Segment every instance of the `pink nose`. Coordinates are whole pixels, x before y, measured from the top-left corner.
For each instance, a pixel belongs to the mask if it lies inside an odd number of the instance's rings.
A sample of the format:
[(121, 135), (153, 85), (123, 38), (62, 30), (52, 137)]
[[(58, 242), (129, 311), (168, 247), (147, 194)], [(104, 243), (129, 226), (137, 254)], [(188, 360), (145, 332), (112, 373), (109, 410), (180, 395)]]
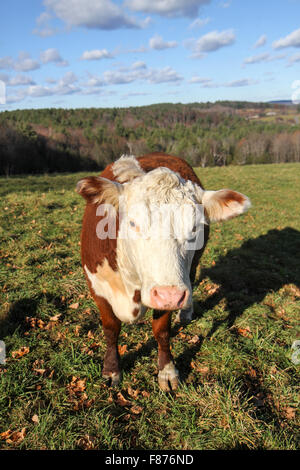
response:
[(151, 289), (150, 294), (150, 299), (152, 308), (155, 308), (161, 310), (175, 310), (183, 307), (187, 301), (188, 295), (188, 290), (183, 290), (173, 286), (164, 286), (162, 287), (155, 287)]

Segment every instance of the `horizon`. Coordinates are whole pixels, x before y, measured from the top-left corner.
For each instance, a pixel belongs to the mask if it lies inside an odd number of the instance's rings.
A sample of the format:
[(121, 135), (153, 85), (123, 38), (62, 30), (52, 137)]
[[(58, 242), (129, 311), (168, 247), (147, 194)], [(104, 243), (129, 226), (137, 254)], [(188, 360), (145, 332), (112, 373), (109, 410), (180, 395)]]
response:
[(64, 109), (93, 108), (123, 108), (148, 106), (156, 104), (174, 104), (213, 103), (224, 101), (245, 101), (251, 103), (266, 103), (288, 101), (298, 104), (300, 97), (300, 30), (299, 26), (300, 0), (274, 0), (271, 9), (269, 0), (241, 2), (237, 0), (35, 0), (28, 2), (12, 0), (2, 6), (0, 52), (0, 111), (30, 109), (60, 108)]

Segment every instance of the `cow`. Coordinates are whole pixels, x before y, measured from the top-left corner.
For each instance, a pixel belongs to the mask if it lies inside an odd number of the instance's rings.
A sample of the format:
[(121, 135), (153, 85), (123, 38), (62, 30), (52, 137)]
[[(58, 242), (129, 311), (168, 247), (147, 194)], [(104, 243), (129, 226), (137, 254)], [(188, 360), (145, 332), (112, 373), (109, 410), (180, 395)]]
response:
[[(249, 198), (241, 193), (228, 189), (222, 189), (217, 191), (205, 190), (192, 168), (186, 161), (178, 157), (156, 152), (137, 157), (126, 154), (106, 167), (99, 176), (92, 176), (80, 179), (75, 190), (86, 200), (81, 236), (81, 256), (84, 273), (92, 296), (99, 310), (106, 344), (102, 375), (114, 386), (119, 384), (121, 376), (118, 348), (118, 338), (122, 322), (133, 323), (139, 321), (148, 309), (153, 309), (152, 330), (158, 345), (158, 384), (163, 391), (175, 390), (179, 383), (179, 376), (170, 349), (170, 329), (172, 312), (177, 311), (176, 321), (189, 322), (193, 316), (192, 297), (192, 288), (200, 258), (208, 240), (210, 223), (226, 220), (244, 213), (251, 205)], [(170, 207), (176, 210), (172, 217), (156, 217), (161, 208)], [(159, 230), (161, 224), (167, 219), (171, 221), (167, 234)], [(184, 225), (185, 231), (174, 234), (174, 229)], [(197, 208), (202, 209), (201, 216), (196, 218)], [(189, 209), (182, 213), (181, 208)], [(194, 243), (196, 238), (201, 242)]]

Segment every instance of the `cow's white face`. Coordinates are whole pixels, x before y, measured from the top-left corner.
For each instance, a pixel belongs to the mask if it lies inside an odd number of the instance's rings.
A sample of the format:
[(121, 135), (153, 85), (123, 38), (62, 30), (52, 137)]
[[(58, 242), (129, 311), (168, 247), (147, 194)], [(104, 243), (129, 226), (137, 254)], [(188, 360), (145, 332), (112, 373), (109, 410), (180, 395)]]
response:
[(159, 168), (124, 184), (119, 206), (120, 224), (117, 247), (118, 264), (123, 274), (141, 290), (142, 303), (149, 307), (160, 309), (174, 309), (185, 308), (191, 305), (192, 295), (189, 275), (192, 260), (194, 253), (196, 230), (199, 237), (205, 219), (201, 220), (200, 199), (203, 193), (202, 189), (184, 180), (178, 175), (166, 168)]
[(117, 263), (126, 287), (131, 293), (137, 289), (141, 291), (141, 300), (144, 305), (157, 309), (172, 310), (186, 308), (191, 304), (192, 296), (190, 280), (189, 276), (194, 250), (202, 248), (204, 223), (229, 219), (246, 211), (251, 204), (246, 196), (231, 190), (205, 191), (198, 185), (183, 179), (176, 173), (166, 168), (158, 168), (145, 174), (134, 157), (122, 157), (113, 166), (114, 175), (119, 182), (113, 181), (98, 177), (86, 178), (78, 182), (78, 190), (88, 201), (99, 205), (104, 204), (112, 205), (119, 215), (119, 228), (117, 244)]

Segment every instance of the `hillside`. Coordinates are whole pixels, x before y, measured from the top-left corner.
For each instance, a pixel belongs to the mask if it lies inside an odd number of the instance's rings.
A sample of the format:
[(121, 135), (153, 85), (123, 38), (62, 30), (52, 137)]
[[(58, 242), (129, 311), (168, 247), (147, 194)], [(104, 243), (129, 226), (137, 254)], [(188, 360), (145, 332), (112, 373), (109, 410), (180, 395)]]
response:
[(0, 174), (4, 175), (30, 173), (91, 170), (98, 170), (124, 153), (141, 154), (152, 151), (162, 151), (182, 156), (194, 166), (208, 166), (236, 164), (295, 162), (300, 162), (300, 107), (273, 103), (222, 102), (213, 103), (170, 104), (166, 103), (142, 107), (120, 108), (57, 109), (35, 109), (0, 112)]

